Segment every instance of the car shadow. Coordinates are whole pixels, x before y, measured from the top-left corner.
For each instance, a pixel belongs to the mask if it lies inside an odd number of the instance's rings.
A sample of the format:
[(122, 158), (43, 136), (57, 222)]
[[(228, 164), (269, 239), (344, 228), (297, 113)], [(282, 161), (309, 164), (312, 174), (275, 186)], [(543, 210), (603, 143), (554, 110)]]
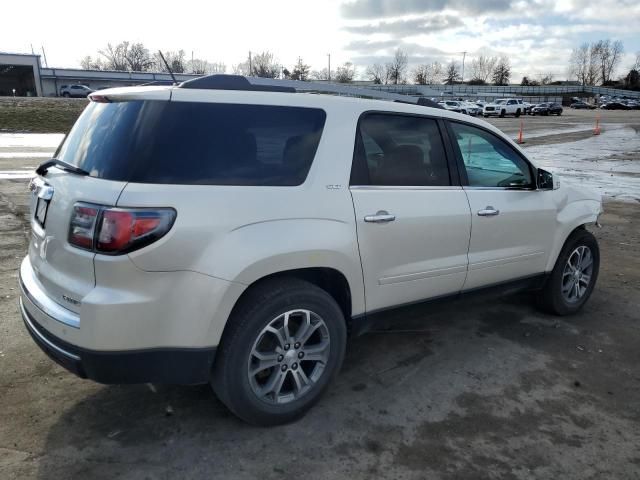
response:
[[(236, 478), (281, 478), (283, 472), (304, 475), (307, 467), (322, 459), (337, 455), (348, 463), (360, 461), (349, 453), (351, 442), (359, 445), (363, 436), (378, 432), (378, 443), (391, 439), (401, 441), (406, 414), (403, 402), (431, 402), (432, 378), (444, 378), (457, 367), (452, 364), (464, 357), (465, 364), (479, 363), (486, 358), (486, 347), (506, 336), (518, 340), (527, 327), (522, 320), (533, 311), (530, 295), (520, 294), (502, 297), (497, 300), (477, 299), (430, 306), (428, 310), (405, 315), (392, 324), (350, 341), (344, 367), (326, 396), (303, 418), (296, 423), (272, 428), (260, 428), (248, 425), (235, 417), (215, 396), (209, 386), (122, 385), (100, 386), (91, 394), (62, 407), (63, 412), (47, 434), (44, 448), (45, 454), (38, 464), (38, 478), (151, 478), (199, 477), (216, 472), (236, 472)], [(466, 387), (460, 386), (446, 394), (446, 403), (463, 393)], [(294, 458), (307, 455), (311, 450), (315, 454), (301, 463)]]

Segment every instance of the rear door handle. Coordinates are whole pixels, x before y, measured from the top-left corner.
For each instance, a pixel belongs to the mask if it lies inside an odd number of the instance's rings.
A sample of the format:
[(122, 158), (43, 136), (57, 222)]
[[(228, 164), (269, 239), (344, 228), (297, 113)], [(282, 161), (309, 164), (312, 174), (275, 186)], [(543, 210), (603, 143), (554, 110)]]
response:
[(392, 214), (389, 214), (387, 211), (381, 210), (374, 215), (368, 215), (364, 217), (364, 221), (370, 223), (386, 223), (394, 221), (396, 217)]
[(476, 213), (480, 216), (494, 216), (499, 215), (500, 211), (491, 206), (488, 206), (484, 209), (480, 210)]

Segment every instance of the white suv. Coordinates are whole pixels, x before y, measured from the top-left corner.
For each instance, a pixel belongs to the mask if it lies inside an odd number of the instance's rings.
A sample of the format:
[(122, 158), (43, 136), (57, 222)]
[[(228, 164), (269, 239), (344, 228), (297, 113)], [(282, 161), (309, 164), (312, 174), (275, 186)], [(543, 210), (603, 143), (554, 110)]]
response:
[(526, 106), (521, 99), (509, 98), (505, 99), (498, 99), (491, 103), (486, 104), (483, 108), (483, 117), (496, 116), (503, 117), (506, 115), (513, 115), (517, 117), (526, 113)]
[(596, 222), (601, 210), (600, 196), (563, 184), (533, 164), (509, 138), (486, 122), (436, 108), (374, 100), (302, 93), (257, 85), (242, 77), (213, 76), (166, 87), (136, 87), (106, 90), (92, 95), (90, 103), (51, 160), (41, 164), (32, 183), (31, 244), (20, 270), (21, 308), (26, 327), (38, 345), (55, 360), (77, 375), (105, 383), (170, 383), (193, 384), (210, 382), (222, 401), (241, 418), (266, 426), (294, 420), (312, 406), (341, 368), (349, 335), (357, 335), (392, 311), (421, 302), (497, 286), (537, 289), (540, 306), (561, 316), (578, 311), (590, 295), (598, 276), (599, 246), (584, 225)]

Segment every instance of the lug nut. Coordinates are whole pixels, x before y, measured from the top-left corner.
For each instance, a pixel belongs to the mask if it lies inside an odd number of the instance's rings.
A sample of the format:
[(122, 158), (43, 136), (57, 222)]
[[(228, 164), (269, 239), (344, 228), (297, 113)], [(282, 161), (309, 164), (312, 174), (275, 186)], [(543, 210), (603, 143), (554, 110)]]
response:
[(296, 342), (294, 346), (295, 350), (296, 349), (300, 348), (301, 345), (300, 342)]
[(285, 344), (284, 348), (285, 350), (289, 350), (290, 348), (290, 344)]
[(298, 354), (298, 358), (301, 359), (304, 357), (304, 352), (299, 352)]
[(282, 362), (284, 358), (284, 356), (283, 355), (279, 355), (277, 358), (278, 363), (279, 362)]
[(287, 369), (288, 368), (286, 364), (284, 365), (282, 365), (281, 370), (281, 371), (285, 372)]
[(298, 366), (298, 364), (297, 363), (293, 363), (291, 367), (294, 370), (296, 370)]

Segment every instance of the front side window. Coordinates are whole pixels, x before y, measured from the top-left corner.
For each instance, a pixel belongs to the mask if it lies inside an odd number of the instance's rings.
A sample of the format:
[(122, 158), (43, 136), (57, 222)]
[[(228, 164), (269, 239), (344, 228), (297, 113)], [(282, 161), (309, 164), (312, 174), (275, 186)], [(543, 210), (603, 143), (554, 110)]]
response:
[(511, 147), (505, 142), (496, 136), (484, 130), (465, 124), (450, 122), (451, 127), (465, 167), (469, 186), (482, 187), (531, 188), (533, 185), (531, 172), (528, 163)]
[(358, 128), (351, 183), (353, 185), (408, 186), (450, 186), (449, 171), (443, 143), (436, 120), (428, 118), (396, 114), (372, 113), (361, 117)]

